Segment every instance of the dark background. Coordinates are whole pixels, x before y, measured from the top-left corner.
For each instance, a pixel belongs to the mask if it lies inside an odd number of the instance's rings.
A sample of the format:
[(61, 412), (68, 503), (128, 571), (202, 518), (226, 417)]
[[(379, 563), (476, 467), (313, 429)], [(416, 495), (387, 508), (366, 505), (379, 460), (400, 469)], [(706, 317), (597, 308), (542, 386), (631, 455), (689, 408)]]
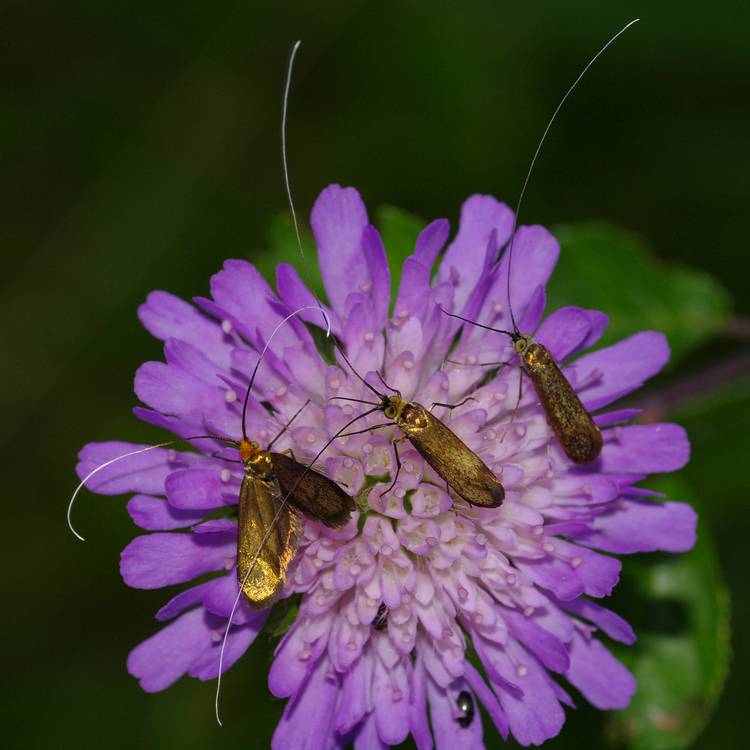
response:
[[(151, 616), (169, 594), (128, 590), (118, 577), (118, 553), (134, 533), (122, 499), (83, 495), (76, 514), (88, 544), (79, 544), (65, 528), (64, 509), (75, 482), (76, 451), (87, 441), (115, 438), (154, 441), (160, 436), (132, 418), (132, 375), (141, 361), (160, 358), (160, 346), (141, 329), (134, 312), (150, 289), (167, 289), (185, 297), (207, 293), (209, 277), (228, 256), (262, 260), (270, 220), (286, 207), (279, 157), (279, 118), (284, 69), (292, 40), (303, 38), (291, 97), (288, 134), (294, 194), (304, 222), (317, 192), (331, 181), (358, 187), (370, 208), (390, 203), (429, 219), (445, 215), (455, 224), (460, 204), (471, 192), (489, 192), (513, 204), (539, 136), (552, 109), (579, 70), (610, 35), (636, 14), (644, 19), (604, 55), (567, 104), (547, 140), (521, 218), (549, 225), (601, 218), (644, 236), (664, 263), (685, 263), (715, 276), (735, 300), (726, 326), (652, 386), (656, 399), (725, 361), (732, 365), (701, 386), (711, 405), (691, 412), (691, 393), (663, 415), (689, 427), (695, 455), (683, 478), (697, 499), (733, 597), (734, 661), (723, 699), (694, 747), (741, 748), (750, 673), (746, 549), (750, 382), (742, 366), (748, 336), (747, 189), (750, 182), (750, 14), (744, 2), (633, 3), (387, 2), (77, 2), (0, 3), (0, 196), (2, 403), (4, 473), (3, 534), (4, 655), (3, 745), (11, 748), (265, 748), (283, 706), (264, 687), (271, 647), (263, 638), (227, 677), (224, 690), (225, 729), (213, 725), (213, 685), (186, 679), (156, 697), (144, 694), (124, 670), (127, 651), (157, 628)], [(625, 736), (592, 711), (580, 708), (551, 748), (599, 747), (601, 736)]]

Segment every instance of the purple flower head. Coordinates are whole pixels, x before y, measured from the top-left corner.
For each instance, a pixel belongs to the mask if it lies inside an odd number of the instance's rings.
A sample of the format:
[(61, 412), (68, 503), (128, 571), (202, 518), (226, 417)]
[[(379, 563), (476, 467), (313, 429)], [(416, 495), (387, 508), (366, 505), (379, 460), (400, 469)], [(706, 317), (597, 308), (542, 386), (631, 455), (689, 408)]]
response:
[[(690, 448), (684, 430), (673, 424), (624, 425), (636, 412), (604, 409), (658, 372), (670, 356), (664, 336), (648, 331), (585, 355), (606, 329), (605, 314), (568, 306), (543, 318), (546, 285), (560, 252), (555, 238), (541, 226), (519, 227), (514, 240), (511, 287), (514, 316), (556, 359), (603, 431), (604, 449), (595, 463), (576, 467), (562, 451), (527, 380), (514, 418), (520, 375), (517, 366), (502, 367), (490, 379), (479, 363), (511, 360), (512, 344), (505, 336), (462, 324), (439, 308), (508, 330), (506, 253), (513, 212), (490, 196), (472, 196), (462, 207), (459, 231), (447, 247), (449, 223), (439, 219), (423, 229), (405, 266), (391, 313), (390, 272), (383, 244), (356, 190), (333, 185), (322, 192), (311, 215), (332, 327), (356, 370), (382, 390), (376, 371), (406, 399), (424, 404), (467, 402), (452, 410), (437, 406), (433, 412), (499, 477), (507, 496), (500, 508), (476, 508), (457, 497), (407, 441), (400, 443), (401, 470), (396, 485), (381, 497), (395, 475), (395, 425), (336, 439), (315, 465), (355, 498), (358, 511), (338, 530), (307, 519), (284, 595), (300, 594), (296, 619), (278, 645), (268, 679), (272, 694), (289, 699), (273, 740), (273, 748), (383, 748), (401, 743), (411, 732), (418, 748), (483, 748), (480, 703), (504, 738), (510, 733), (523, 745), (538, 744), (559, 733), (572, 700), (562, 684), (570, 685), (598, 709), (624, 708), (636, 688), (633, 677), (605, 646), (600, 634), (629, 645), (636, 638), (628, 623), (596, 601), (610, 594), (618, 580), (621, 561), (607, 553), (689, 550), (695, 540), (695, 513), (683, 503), (652, 501), (637, 485), (648, 473), (675, 471), (687, 462)], [(176, 594), (156, 614), (164, 627), (130, 653), (127, 667), (146, 691), (162, 691), (186, 673), (203, 680), (217, 678), (221, 640), (238, 588), (235, 563), (240, 466), (215, 456), (216, 444), (206, 439), (196, 450), (152, 450), (111, 465), (91, 479), (90, 488), (103, 494), (136, 493), (127, 505), (134, 522), (145, 531), (122, 551), (121, 576), (132, 587), (151, 589), (213, 576)], [(317, 302), (291, 265), (278, 266), (276, 294), (251, 264), (233, 259), (211, 280), (211, 299), (197, 298), (192, 305), (163, 292), (153, 292), (139, 311), (144, 326), (165, 343), (165, 362), (146, 362), (135, 377), (138, 417), (183, 437), (210, 432), (239, 438), (241, 405), (251, 372), (271, 333), (288, 312)], [(340, 358), (324, 360), (310, 331), (326, 324), (318, 310), (306, 309), (278, 331), (258, 371), (247, 414), (250, 437), (265, 446), (308, 399), (310, 403), (276, 445), (308, 464), (341, 426), (371, 407), (333, 397), (373, 400), (373, 395)], [(264, 626), (268, 613), (241, 604), (234, 618), (223, 663), (225, 670), (239, 659)], [(86, 445), (80, 454), (79, 475), (138, 446), (115, 442)], [(357, 421), (357, 430), (385, 422), (380, 412)]]

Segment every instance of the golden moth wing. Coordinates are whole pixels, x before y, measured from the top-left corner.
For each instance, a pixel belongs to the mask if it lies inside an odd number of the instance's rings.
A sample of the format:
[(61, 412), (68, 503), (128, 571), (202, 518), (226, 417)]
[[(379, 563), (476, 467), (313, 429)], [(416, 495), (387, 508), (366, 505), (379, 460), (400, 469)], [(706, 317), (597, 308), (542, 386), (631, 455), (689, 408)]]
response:
[[(238, 514), (237, 575), (247, 602), (254, 608), (264, 608), (271, 605), (280, 595), (285, 583), (287, 571), (294, 557), (299, 529), (298, 522), (290, 505), (282, 506), (282, 495), (277, 481), (257, 479), (245, 473), (240, 490)], [(270, 527), (267, 539), (263, 541)]]

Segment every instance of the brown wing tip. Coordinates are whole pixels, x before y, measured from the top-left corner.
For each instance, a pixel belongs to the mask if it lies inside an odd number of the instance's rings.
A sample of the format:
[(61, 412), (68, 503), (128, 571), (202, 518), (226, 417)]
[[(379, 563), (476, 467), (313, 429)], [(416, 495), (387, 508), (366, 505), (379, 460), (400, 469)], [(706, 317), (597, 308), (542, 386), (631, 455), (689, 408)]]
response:
[(350, 520), (352, 511), (355, 509), (354, 501), (351, 497), (346, 496), (348, 501), (345, 507), (321, 519), (327, 527), (337, 528), (345, 525)]
[(565, 450), (571, 460), (577, 464), (587, 464), (592, 462), (597, 459), (601, 452), (603, 447), (603, 441), (601, 433), (597, 426), (595, 431), (591, 431), (586, 442), (582, 441), (573, 447), (570, 451)]
[(505, 498), (505, 493), (503, 485), (498, 481), (490, 484), (488, 488), (493, 501), (488, 507), (496, 508), (502, 505)]

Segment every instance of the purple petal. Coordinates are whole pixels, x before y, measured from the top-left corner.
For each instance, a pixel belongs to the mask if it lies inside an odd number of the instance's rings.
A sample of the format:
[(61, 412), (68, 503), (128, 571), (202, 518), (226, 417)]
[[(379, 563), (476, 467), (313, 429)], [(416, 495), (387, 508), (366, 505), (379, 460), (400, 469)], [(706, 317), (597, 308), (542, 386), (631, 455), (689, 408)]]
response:
[(586, 349), (596, 344), (603, 334), (608, 324), (608, 317), (605, 313), (595, 310), (584, 310), (589, 319), (590, 329), (589, 334), (580, 347), (582, 349)]
[(517, 564), (519, 569), (531, 576), (538, 585), (551, 591), (560, 599), (564, 601), (570, 600), (584, 593), (597, 597), (608, 596), (618, 581), (621, 567), (620, 561), (594, 552), (583, 547), (566, 542), (558, 538), (554, 542), (557, 552), (563, 554), (568, 559), (562, 559), (549, 555), (543, 559), (525, 561), (519, 560)]
[(338, 690), (338, 685), (334, 676), (329, 673), (331, 669), (329, 660), (323, 657), (312, 672), (304, 688), (295, 700), (288, 701), (281, 719), (274, 733), (272, 741), (272, 750), (326, 750), (330, 747), (333, 737), (332, 719)]
[(414, 257), (409, 257), (403, 264), (400, 286), (394, 310), (394, 317), (397, 322), (405, 320), (412, 316), (421, 316), (425, 307), (425, 300), (430, 290), (430, 271), (428, 267)]
[(388, 745), (382, 742), (378, 734), (375, 722), (374, 713), (371, 713), (364, 721), (360, 727), (355, 737), (354, 744), (354, 750), (388, 750)]
[(368, 696), (370, 685), (370, 677), (367, 673), (365, 662), (369, 657), (365, 655), (357, 659), (342, 675), (342, 686), (334, 720), (334, 726), (339, 734), (347, 734), (362, 720), (368, 709)]
[[(318, 300), (303, 282), (296, 269), (287, 264), (279, 264), (276, 270), (277, 288), (280, 297), (290, 310), (294, 310), (304, 307), (314, 308), (320, 306), (328, 315), (334, 334), (340, 335), (342, 328), (340, 319), (329, 307)], [(326, 328), (326, 321), (322, 314), (314, 309), (310, 309), (301, 311), (300, 318), (321, 328)]]
[[(243, 260), (226, 260), (222, 270), (211, 278), (211, 292), (216, 303), (225, 311), (253, 330), (258, 329), (266, 341), (283, 317), (273, 308), (271, 301), (276, 298), (271, 288), (254, 266)], [(276, 333), (272, 347), (275, 352), (282, 352), (284, 347), (296, 345), (300, 341), (292, 326), (283, 326)]]
[[(584, 404), (590, 410), (596, 410), (612, 402), (638, 388), (648, 379), (660, 371), (669, 359), (669, 348), (664, 334), (653, 332), (640, 332), (609, 347), (582, 356), (572, 365), (579, 388), (579, 393)], [(593, 381), (586, 386), (588, 380)]]
[(626, 408), (598, 414), (594, 418), (595, 423), (600, 427), (610, 426), (622, 422), (627, 422), (632, 420), (642, 413), (642, 409), (634, 408)]
[(576, 632), (570, 647), (571, 666), (565, 676), (584, 696), (591, 704), (600, 709), (605, 710), (626, 708), (636, 688), (636, 683), (632, 674), (595, 638), (585, 638), (580, 632)]
[(480, 674), (468, 661), (465, 667), (465, 679), (478, 699), (484, 706), (504, 740), (507, 740), (509, 729), (508, 721), (500, 705), (494, 692), (489, 688)]
[(379, 737), (387, 745), (397, 745), (404, 741), (409, 733), (409, 683), (406, 670), (403, 661), (388, 669), (380, 659), (376, 657), (372, 686), (375, 721)]
[(235, 608), (239, 587), (236, 568), (234, 568), (225, 575), (210, 581), (203, 595), (202, 602), (205, 609), (221, 618), (228, 619), (234, 607), (233, 624), (238, 625), (263, 623), (270, 612), (270, 608), (263, 610), (255, 610), (250, 608), (242, 597)]
[(608, 609), (596, 603), (586, 599), (581, 598), (570, 602), (560, 602), (560, 606), (573, 613), (588, 620), (614, 640), (630, 645), (636, 641), (636, 636), (631, 626), (620, 616)]
[(177, 508), (185, 510), (209, 510), (221, 507), (228, 503), (228, 497), (231, 497), (232, 492), (221, 478), (221, 472), (216, 469), (199, 469), (195, 468), (174, 472), (165, 479), (165, 490), (170, 504)]
[(513, 220), (512, 210), (489, 195), (474, 195), (467, 199), (462, 206), (458, 232), (452, 243), (448, 246), (440, 266), (438, 277), (440, 281), (451, 281), (455, 286), (454, 309), (459, 312), (463, 309), (482, 272), (487, 244), (491, 234), (495, 230), (497, 244), (501, 246), (508, 240)]
[(364, 255), (372, 285), (369, 295), (373, 305), (377, 329), (382, 329), (386, 322), (390, 305), (391, 291), (391, 276), (382, 239), (376, 228), (369, 224), (365, 229), (362, 236), (362, 243)]
[(507, 680), (515, 680), (523, 691), (522, 695), (507, 690), (501, 684), (495, 688), (501, 705), (507, 717), (513, 737), (522, 745), (540, 744), (546, 740), (557, 735), (564, 724), (565, 714), (559, 702), (553, 682), (536, 660), (513, 641), (509, 641), (504, 652), (498, 650), (495, 656), (495, 662)]
[(597, 517), (594, 522), (594, 532), (580, 537), (578, 541), (605, 551), (621, 554), (656, 551), (675, 552), (683, 552), (692, 548), (696, 540), (697, 513), (687, 504), (670, 502), (662, 503), (645, 500), (629, 499), (621, 499), (613, 509)]
[(428, 679), (420, 651), (417, 650), (413, 674), (409, 715), (410, 729), (418, 750), (433, 750), (433, 741), (426, 710), (426, 683)]
[(569, 666), (568, 652), (564, 644), (556, 637), (531, 619), (517, 611), (507, 608), (503, 608), (503, 618), (507, 623), (512, 634), (529, 650), (535, 655), (546, 668), (556, 672), (565, 672)]
[(131, 587), (145, 589), (153, 589), (172, 584), (185, 582), (203, 574), (225, 568), (228, 561), (233, 561), (236, 550), (236, 535), (228, 534), (208, 534), (204, 535), (171, 533), (157, 533), (137, 537), (122, 551), (120, 569), (124, 581)]
[(588, 311), (575, 307), (565, 307), (557, 310), (545, 319), (535, 335), (536, 341), (544, 345), (559, 363), (580, 349), (586, 341), (591, 329), (591, 322)]
[(192, 528), (193, 533), (198, 534), (215, 534), (217, 533), (228, 534), (232, 537), (237, 537), (237, 522), (229, 518), (218, 518), (208, 520), (203, 523), (197, 525)]
[(149, 450), (124, 458), (101, 470), (87, 481), (86, 486), (89, 490), (101, 494), (112, 495), (130, 492), (136, 492), (154, 495), (163, 494), (165, 478), (173, 470), (168, 464), (170, 452), (163, 448), (150, 449), (150, 446), (114, 441), (88, 444), (79, 452), (79, 463), (76, 468), (79, 478), (83, 479), (88, 473), (107, 462), (132, 452), (148, 448)]
[(190, 526), (198, 522), (204, 517), (205, 513), (201, 511), (188, 511), (175, 509), (163, 498), (146, 495), (136, 495), (128, 501), (127, 506), (128, 513), (136, 524), (143, 529), (151, 531), (166, 531)]
[(156, 291), (148, 295), (146, 303), (140, 306), (138, 313), (139, 318), (148, 331), (157, 338), (165, 341), (171, 338), (178, 339), (194, 345), (219, 367), (226, 369), (229, 365), (231, 350), (234, 345), (230, 337), (226, 336), (218, 324), (203, 315), (190, 304), (166, 292)]
[(189, 343), (175, 339), (167, 339), (164, 348), (165, 358), (168, 364), (176, 367), (198, 378), (208, 385), (215, 386), (218, 378), (226, 373), (226, 368), (219, 367), (205, 356), (201, 350)]
[[(300, 617), (282, 641), (276, 651), (269, 673), (268, 681), (269, 689), (274, 696), (281, 698), (287, 698), (296, 694), (307, 681), (309, 672), (313, 669), (317, 660), (314, 656), (314, 650), (305, 640), (305, 630), (300, 624)], [(323, 642), (328, 639), (321, 638)], [(315, 649), (320, 653), (320, 649)]]
[[(535, 298), (538, 289), (545, 286), (553, 270), (559, 254), (559, 243), (547, 230), (540, 226), (525, 226), (519, 228), (513, 241), (512, 276), (510, 288), (512, 308), (517, 321), (523, 320), (531, 300)], [(480, 310), (474, 319), (500, 329), (511, 330), (512, 322), (507, 308), (508, 250), (493, 270), (491, 286), (485, 297)], [(496, 339), (506, 345), (506, 336)]]
[(464, 680), (457, 680), (450, 688), (444, 689), (437, 685), (431, 678), (427, 680), (427, 693), (430, 706), (430, 717), (437, 750), (484, 750), (484, 746), (482, 734), (482, 723), (478, 706), (475, 706), (475, 713), (473, 721), (465, 727), (458, 723), (458, 719), (461, 715), (456, 706), (457, 695), (466, 688)]
[(414, 258), (426, 266), (430, 270), (432, 266), (446, 242), (450, 231), (450, 225), (448, 221), (444, 219), (437, 219), (431, 223), (421, 231), (417, 238), (415, 246)]
[(202, 609), (195, 609), (183, 615), (132, 650), (128, 657), (127, 666), (129, 673), (139, 679), (141, 687), (148, 692), (157, 692), (168, 687), (185, 674), (191, 663), (210, 641), (210, 629), (207, 623)]
[(216, 679), (219, 673), (220, 660), (222, 675), (241, 658), (255, 639), (260, 631), (270, 610), (262, 612), (263, 616), (252, 623), (242, 627), (233, 627), (227, 638), (223, 659), (220, 659), (221, 653), (221, 647), (225, 626), (213, 632), (211, 645), (207, 648), (191, 663), (188, 671), (189, 675), (203, 681)]
[(685, 430), (676, 424), (662, 423), (664, 424), (632, 425), (620, 427), (605, 431), (605, 444), (599, 459), (599, 469), (604, 472), (613, 473), (618, 472), (644, 474), (674, 471), (681, 468), (688, 462), (690, 454), (690, 445)]
[(212, 582), (207, 582), (189, 588), (179, 593), (171, 599), (162, 607), (156, 612), (156, 619), (160, 621), (165, 621), (173, 618), (185, 610), (190, 608), (201, 602), (205, 591)]
[(358, 192), (352, 188), (343, 188), (339, 185), (331, 185), (321, 192), (312, 209), (311, 224), (316, 241), (325, 290), (332, 307), (339, 314), (343, 314), (348, 293), (361, 291), (371, 280), (366, 262), (362, 256), (362, 233), (368, 222), (366, 209)]
[(521, 330), (526, 331), (536, 330), (543, 315), (546, 304), (546, 293), (544, 285), (540, 285), (535, 289), (530, 298), (525, 311), (519, 325)]
[(220, 387), (221, 383), (217, 377), (216, 386), (211, 386), (178, 367), (159, 362), (146, 362), (137, 370), (135, 378), (135, 392), (139, 399), (157, 411), (167, 414), (175, 415), (199, 423), (204, 417), (213, 422), (222, 422), (230, 413), (236, 422), (238, 418), (235, 413), (236, 407), (227, 402), (225, 394), (226, 389)]

